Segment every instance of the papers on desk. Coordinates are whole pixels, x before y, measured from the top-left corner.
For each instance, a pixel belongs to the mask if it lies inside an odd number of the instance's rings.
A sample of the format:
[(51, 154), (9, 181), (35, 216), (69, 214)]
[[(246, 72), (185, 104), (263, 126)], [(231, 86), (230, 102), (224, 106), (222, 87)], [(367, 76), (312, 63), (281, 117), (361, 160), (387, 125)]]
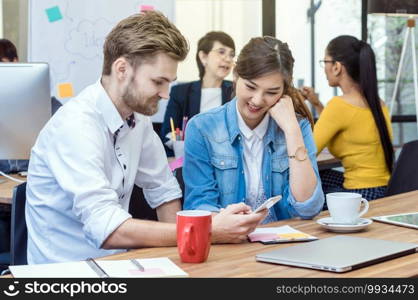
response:
[[(102, 270), (106, 272), (109, 277), (135, 277), (139, 278), (144, 277), (187, 277), (187, 274), (167, 257), (156, 258), (136, 259), (143, 267), (145, 271), (141, 271), (129, 260), (95, 260)], [(15, 278), (88, 278), (95, 278), (100, 277), (96, 270), (89, 265), (86, 260), (85, 261), (73, 262), (46, 264), (10, 266), (9, 269)]]
[(293, 228), (290, 226), (286, 225), (284, 226), (276, 227), (256, 228), (256, 230), (248, 235), (248, 237), (251, 242), (260, 242), (264, 244), (268, 244), (283, 243), (291, 242), (308, 241), (316, 240), (319, 238), (300, 231)]
[(170, 162), (169, 165), (170, 169), (172, 172), (177, 169), (182, 167), (183, 166), (184, 158), (185, 157), (181, 157), (179, 158), (178, 158)]

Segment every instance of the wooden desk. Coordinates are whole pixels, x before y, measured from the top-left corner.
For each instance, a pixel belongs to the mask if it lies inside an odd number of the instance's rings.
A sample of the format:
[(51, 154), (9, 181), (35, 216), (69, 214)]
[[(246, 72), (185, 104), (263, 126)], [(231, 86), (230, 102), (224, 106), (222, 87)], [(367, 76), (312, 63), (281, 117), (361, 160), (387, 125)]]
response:
[[(290, 243), (286, 244), (264, 245), (257, 243), (246, 243), (234, 245), (212, 245), (209, 257), (205, 263), (193, 264), (181, 263), (175, 247), (153, 248), (134, 250), (124, 253), (106, 257), (101, 259), (126, 259), (137, 258), (168, 257), (192, 277), (323, 277), (418, 277), (418, 253), (405, 256), (342, 274), (266, 263), (256, 262), (254, 257), (258, 253), (268, 251), (273, 249), (295, 245)], [(389, 214), (404, 213), (418, 210), (418, 191), (408, 193), (369, 202), (370, 207), (367, 217)], [(418, 230), (377, 222), (373, 222), (365, 231), (354, 233), (347, 233), (347, 235), (414, 243), (418, 244)], [(287, 224), (304, 232), (323, 238), (329, 237), (337, 234), (323, 229), (313, 220), (303, 220), (291, 219), (272, 224), (276, 226)], [(328, 215), (328, 212), (323, 212), (316, 219)]]
[[(19, 185), (19, 183), (6, 178), (2, 176), (0, 176), (0, 181), (5, 180), (5, 181), (0, 183), (0, 204), (11, 204), (13, 194), (13, 190), (15, 186)], [(25, 178), (18, 175), (12, 175), (12, 177), (13, 177), (20, 180), (25, 180)]]
[(332, 154), (325, 150), (323, 150), (317, 157), (317, 162), (319, 171), (323, 170), (330, 169), (337, 167), (341, 167), (341, 161), (333, 156)]

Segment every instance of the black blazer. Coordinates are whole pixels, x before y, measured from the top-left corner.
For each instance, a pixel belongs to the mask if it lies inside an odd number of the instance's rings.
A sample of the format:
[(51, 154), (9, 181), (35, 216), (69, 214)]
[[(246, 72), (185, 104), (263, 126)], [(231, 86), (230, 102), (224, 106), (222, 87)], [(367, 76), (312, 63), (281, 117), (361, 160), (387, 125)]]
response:
[[(165, 115), (160, 134), (163, 143), (167, 141), (166, 134), (171, 131), (170, 122), (170, 118), (173, 118), (175, 128), (181, 128), (182, 126), (183, 117), (187, 116), (189, 120), (196, 114), (200, 113), (201, 95), (201, 80), (179, 84), (173, 87), (170, 92), (170, 98), (166, 110)], [(222, 95), (222, 105), (231, 100), (232, 91), (233, 89), (231, 81), (224, 80), (221, 85)], [(174, 156), (172, 151), (166, 147), (167, 156)]]

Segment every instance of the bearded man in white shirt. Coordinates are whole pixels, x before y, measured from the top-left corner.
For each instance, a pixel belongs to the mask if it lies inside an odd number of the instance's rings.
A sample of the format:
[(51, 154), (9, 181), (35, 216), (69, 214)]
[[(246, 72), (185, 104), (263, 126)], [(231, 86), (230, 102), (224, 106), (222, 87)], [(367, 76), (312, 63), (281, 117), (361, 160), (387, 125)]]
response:
[[(129, 17), (121, 21), (107, 36), (104, 46), (104, 64), (101, 78), (94, 84), (88, 87), (56, 113), (42, 130), (31, 153), (27, 186), (26, 220), (28, 231), (28, 263), (45, 263), (77, 260), (108, 255), (134, 248), (153, 246), (176, 246), (175, 213), (181, 209), (181, 190), (169, 168), (162, 143), (153, 129), (149, 116), (157, 112), (159, 99), (168, 98), (169, 83), (175, 80), (178, 63), (186, 57), (188, 50), (187, 42), (178, 30), (168, 19), (158, 12), (148, 12)], [(212, 241), (218, 243), (239, 242), (245, 240), (248, 233), (254, 230), (258, 223), (266, 216), (266, 212), (248, 215), (249, 207), (243, 204), (235, 204), (213, 216)], [(135, 219), (128, 213), (130, 197), (135, 183), (142, 188), (147, 201), (152, 208), (156, 208), (159, 222)]]

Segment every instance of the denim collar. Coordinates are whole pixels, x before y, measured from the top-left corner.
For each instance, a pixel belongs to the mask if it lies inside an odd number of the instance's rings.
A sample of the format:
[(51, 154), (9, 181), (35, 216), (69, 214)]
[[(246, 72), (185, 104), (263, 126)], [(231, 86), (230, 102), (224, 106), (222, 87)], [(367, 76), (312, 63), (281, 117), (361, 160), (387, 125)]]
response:
[(230, 138), (230, 143), (232, 144), (234, 143), (238, 136), (241, 136), (238, 124), (237, 114), (236, 105), (237, 98), (236, 97), (231, 100), (231, 101), (226, 104), (225, 103), (226, 109), (226, 122)]
[[(238, 124), (238, 119), (236, 105), (237, 99), (236, 97), (226, 104), (225, 103), (226, 109), (226, 122), (230, 138), (230, 143), (233, 144), (237, 138), (241, 135)], [(277, 144), (281, 144), (285, 143), (285, 139), (283, 131), (279, 128), (275, 121), (270, 117), (269, 120), (267, 131), (263, 139), (263, 146), (265, 147), (269, 146), (272, 147), (273, 152), (276, 151), (278, 146), (274, 146)], [(273, 142), (277, 141), (277, 143)]]

